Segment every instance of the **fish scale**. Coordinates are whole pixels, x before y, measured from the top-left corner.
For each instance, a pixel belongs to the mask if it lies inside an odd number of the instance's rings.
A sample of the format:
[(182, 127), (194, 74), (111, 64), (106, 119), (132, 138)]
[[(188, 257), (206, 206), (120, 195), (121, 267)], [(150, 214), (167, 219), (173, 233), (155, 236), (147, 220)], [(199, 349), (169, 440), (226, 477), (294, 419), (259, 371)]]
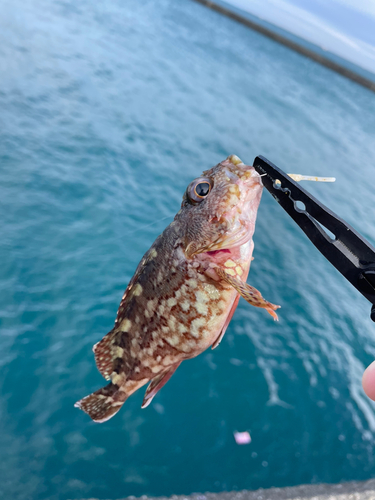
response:
[(183, 197), (181, 208), (172, 222), (157, 239), (142, 259), (121, 300), (114, 327), (94, 348), (95, 360), (100, 372), (110, 383), (75, 404), (98, 422), (104, 422), (116, 413), (129, 396), (150, 381), (141, 407), (147, 407), (155, 395), (171, 377), (181, 362), (196, 356), (211, 346), (216, 347), (222, 338), (237, 305), (240, 294), (252, 305), (264, 308), (277, 319), (275, 311), (278, 307), (265, 300), (259, 292), (246, 283), (253, 251), (252, 239), (257, 211), (262, 191), (261, 179), (252, 166), (244, 165), (238, 157), (232, 155), (190, 183)]

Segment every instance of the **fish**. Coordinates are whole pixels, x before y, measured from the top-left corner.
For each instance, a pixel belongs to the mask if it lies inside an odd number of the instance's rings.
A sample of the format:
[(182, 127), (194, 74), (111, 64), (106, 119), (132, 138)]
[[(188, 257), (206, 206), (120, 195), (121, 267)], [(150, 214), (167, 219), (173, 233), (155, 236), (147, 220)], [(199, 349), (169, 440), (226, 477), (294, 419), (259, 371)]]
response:
[(189, 184), (184, 194), (179, 212), (142, 258), (121, 300), (114, 326), (93, 348), (97, 368), (108, 384), (77, 402), (75, 406), (87, 413), (95, 422), (105, 422), (117, 413), (130, 395), (148, 383), (141, 408), (147, 407), (157, 393), (169, 380), (182, 362), (197, 356), (210, 347), (215, 348), (220, 344), (235, 311), (241, 295), (250, 305), (265, 309), (274, 319), (278, 319), (275, 311), (280, 307), (265, 300), (259, 291), (246, 282), (250, 267), (254, 245), (252, 238), (263, 187), (261, 177), (252, 166), (246, 165), (235, 155), (230, 155), (225, 160), (208, 170)]

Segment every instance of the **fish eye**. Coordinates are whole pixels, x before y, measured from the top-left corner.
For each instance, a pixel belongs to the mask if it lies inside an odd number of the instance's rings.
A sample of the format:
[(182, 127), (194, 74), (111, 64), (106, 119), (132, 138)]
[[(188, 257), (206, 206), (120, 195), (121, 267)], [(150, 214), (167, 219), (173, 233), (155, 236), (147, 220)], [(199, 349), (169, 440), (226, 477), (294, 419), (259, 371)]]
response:
[(206, 197), (210, 190), (210, 185), (208, 182), (204, 181), (205, 182), (201, 182), (195, 186), (194, 191), (195, 194), (199, 197)]
[(210, 179), (206, 178), (199, 178), (192, 182), (189, 186), (187, 190), (187, 194), (190, 201), (194, 204), (200, 203), (209, 193), (212, 187), (212, 183)]

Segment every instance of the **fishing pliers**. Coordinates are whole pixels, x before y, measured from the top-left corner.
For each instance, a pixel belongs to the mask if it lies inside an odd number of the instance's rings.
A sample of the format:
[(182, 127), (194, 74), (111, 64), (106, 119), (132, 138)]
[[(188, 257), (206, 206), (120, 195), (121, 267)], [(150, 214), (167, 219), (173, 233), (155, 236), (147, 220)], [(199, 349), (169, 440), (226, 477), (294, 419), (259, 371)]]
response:
[(375, 322), (375, 248), (352, 227), (325, 206), (278, 167), (262, 156), (256, 156), (253, 165), (256, 171), (261, 175), (264, 186), (273, 197), (301, 228), (310, 240), (323, 255), (372, 305), (370, 318)]

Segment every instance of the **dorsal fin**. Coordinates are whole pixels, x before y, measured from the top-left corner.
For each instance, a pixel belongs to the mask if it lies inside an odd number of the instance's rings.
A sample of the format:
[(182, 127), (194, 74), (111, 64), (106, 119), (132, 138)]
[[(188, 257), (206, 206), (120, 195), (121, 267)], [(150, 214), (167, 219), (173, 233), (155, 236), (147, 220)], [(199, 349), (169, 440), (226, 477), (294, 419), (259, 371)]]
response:
[(114, 339), (117, 332), (118, 331), (112, 330), (102, 338), (103, 339), (93, 346), (93, 351), (95, 356), (95, 360), (97, 367), (99, 371), (106, 380), (110, 380), (110, 376), (113, 371), (113, 361), (112, 348)]

